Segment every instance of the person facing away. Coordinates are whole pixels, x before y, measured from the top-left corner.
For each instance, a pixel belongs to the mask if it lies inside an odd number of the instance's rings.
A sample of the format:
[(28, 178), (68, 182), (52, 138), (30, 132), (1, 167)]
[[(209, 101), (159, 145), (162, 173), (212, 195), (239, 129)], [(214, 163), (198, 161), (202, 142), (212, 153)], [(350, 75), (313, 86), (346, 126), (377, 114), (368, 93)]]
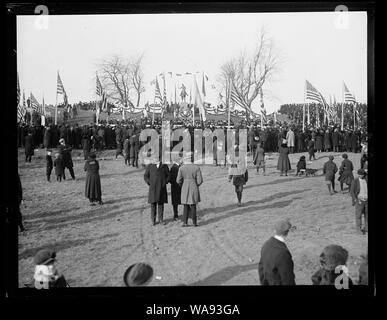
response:
[(305, 173), (306, 169), (306, 160), (305, 156), (301, 156), (297, 164), (297, 169), (296, 176), (300, 175)]
[(89, 199), (90, 205), (95, 205), (95, 202), (97, 202), (101, 205), (103, 204), (102, 199), (101, 183), (100, 179), (99, 170), (99, 163), (96, 159), (96, 154), (92, 152), (89, 156), (89, 160), (86, 161), (84, 167), (84, 171), (86, 171), (85, 197)]
[(156, 158), (153, 163), (149, 164), (146, 168), (144, 175), (144, 180), (149, 187), (148, 196), (148, 202), (151, 206), (151, 217), (152, 225), (155, 226), (156, 224), (156, 211), (157, 211), (159, 223), (164, 225), (165, 223), (163, 218), (164, 216), (164, 203), (168, 203), (168, 197), (166, 185), (167, 185), (169, 176), (169, 169), (167, 165), (162, 163)]
[(277, 165), (277, 169), (281, 172), (279, 176), (283, 176), (284, 171), (286, 177), (289, 170), (291, 170), (291, 166), (289, 158), (289, 149), (286, 143), (286, 139), (283, 139), (283, 143), (282, 144), (279, 148), (279, 156)]
[(263, 175), (265, 175), (265, 158), (264, 143), (262, 142), (260, 142), (257, 146), (253, 161), (254, 165), (256, 165), (257, 174), (259, 174), (259, 170), (261, 167), (263, 171)]
[(291, 254), (285, 243), (285, 240), (289, 232), (293, 228), (289, 220), (280, 220), (275, 225), (275, 235), (265, 242), (261, 249), (261, 255), (258, 267), (259, 278), (261, 285), (295, 285), (294, 265)]
[(183, 217), (183, 227), (188, 227), (188, 218), (190, 212), (194, 226), (198, 226), (197, 221), (197, 217), (196, 206), (200, 201), (200, 196), (199, 187), (203, 182), (202, 174), (199, 166), (192, 163), (191, 157), (192, 153), (188, 152), (184, 159), (184, 164), (180, 167), (176, 181), (182, 187), (181, 192), (181, 202), (184, 206)]
[(57, 181), (61, 182), (62, 180), (63, 175), (64, 171), (64, 168), (62, 156), (58, 153), (56, 153), (55, 156), (54, 164), (55, 170), (55, 174), (57, 178)]
[(336, 194), (335, 187), (335, 175), (338, 170), (337, 165), (333, 162), (334, 158), (331, 154), (329, 157), (329, 160), (324, 164), (323, 169), (323, 173), (325, 176), (325, 180), (327, 184), (329, 192), (332, 196), (335, 192)]
[(53, 250), (47, 249), (43, 249), (38, 251), (34, 257), (35, 268), (34, 277), (34, 284), (37, 289), (44, 288), (49, 289), (55, 287), (67, 287), (68, 285), (63, 275), (59, 274), (59, 273), (55, 266), (56, 258), (56, 252)]
[(231, 178), (234, 186), (235, 186), (235, 190), (237, 197), (238, 202), (238, 206), (241, 206), (242, 194), (243, 190), (243, 186), (247, 183), (248, 179), (248, 172), (245, 166), (241, 166), (241, 162), (239, 159), (236, 164), (231, 164), (231, 165), (228, 172), (228, 181), (231, 182)]
[(178, 219), (178, 207), (181, 203), (181, 187), (176, 181), (176, 177), (177, 179), (178, 172), (181, 166), (181, 161), (177, 160), (176, 160), (171, 167), (169, 173), (169, 181), (171, 185), (171, 201), (173, 206), (173, 210), (174, 216), (173, 218), (176, 222)]
[(53, 163), (52, 156), (51, 157), (52, 152), (51, 150), (47, 150), (46, 159), (46, 173), (47, 181), (50, 182), (50, 178), (53, 167)]
[(309, 161), (312, 161), (312, 156), (314, 161), (315, 159), (316, 161), (315, 152), (315, 140), (312, 138), (308, 143), (308, 147)]
[(344, 153), (342, 156), (343, 160), (341, 165), (339, 169), (339, 177), (341, 192), (344, 193), (344, 188), (343, 190), (344, 183), (348, 185), (350, 191), (352, 181), (354, 180), (353, 171), (354, 167), (352, 162), (348, 159), (348, 155)]

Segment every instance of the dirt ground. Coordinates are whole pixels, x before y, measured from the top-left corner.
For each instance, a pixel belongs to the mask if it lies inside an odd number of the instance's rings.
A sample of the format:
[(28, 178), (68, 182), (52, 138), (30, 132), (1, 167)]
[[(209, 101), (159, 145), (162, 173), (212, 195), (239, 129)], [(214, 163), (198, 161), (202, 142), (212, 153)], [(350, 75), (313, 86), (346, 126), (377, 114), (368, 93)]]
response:
[[(289, 234), (287, 244), (293, 256), (297, 284), (310, 285), (312, 275), (319, 267), (319, 255), (326, 245), (339, 244), (349, 251), (348, 267), (351, 278), (357, 282), (359, 265), (367, 251), (367, 237), (355, 233), (355, 211), (348, 194), (329, 195), (321, 170), (329, 155), (334, 154), (337, 166), (341, 164), (341, 155), (337, 153), (318, 153), (316, 159), (307, 167), (319, 169), (315, 177), (297, 178), (292, 170), (289, 176), (280, 177), (276, 167), (278, 154), (269, 154), (266, 166), (266, 176), (259, 175), (251, 168), (248, 182), (243, 193), (243, 207), (238, 207), (233, 185), (227, 181), (227, 169), (211, 166), (202, 166), (204, 182), (200, 189), (202, 200), (198, 205), (199, 227), (181, 228), (182, 221), (173, 221), (172, 205), (166, 203), (164, 217), (166, 225), (151, 226), (150, 207), (147, 201), (147, 186), (143, 179), (144, 170), (125, 166), (123, 158), (113, 159), (114, 151), (105, 152), (100, 160), (100, 172), (104, 205), (91, 207), (84, 195), (85, 181), (84, 162), (80, 151), (73, 151), (74, 168), (77, 180), (56, 181), (53, 172), (51, 184), (46, 181), (45, 173), (44, 150), (38, 150), (30, 163), (24, 163), (23, 150), (19, 149), (19, 171), (23, 188), (24, 201), (21, 208), (27, 232), (19, 235), (19, 287), (31, 281), (34, 273), (33, 255), (42, 248), (54, 248), (57, 252), (57, 269), (65, 275), (71, 287), (124, 286), (123, 275), (129, 265), (142, 261), (150, 263), (154, 269), (154, 276), (150, 286), (169, 286), (184, 284), (197, 286), (240, 285), (259, 285), (257, 268), (261, 246), (273, 233), (273, 224), (281, 218), (290, 218), (297, 229)], [(355, 174), (360, 165), (360, 154), (347, 153), (355, 166)], [(293, 170), (301, 154), (291, 154), (290, 159)], [(180, 205), (179, 217), (183, 211)], [(338, 181), (336, 187), (339, 191)]]

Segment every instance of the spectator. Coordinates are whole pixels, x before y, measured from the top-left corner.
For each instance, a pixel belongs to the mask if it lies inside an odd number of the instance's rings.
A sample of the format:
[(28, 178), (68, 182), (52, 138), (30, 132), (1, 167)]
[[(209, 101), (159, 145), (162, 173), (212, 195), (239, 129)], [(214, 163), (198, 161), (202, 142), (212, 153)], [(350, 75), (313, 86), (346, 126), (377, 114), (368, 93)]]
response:
[(52, 250), (46, 249), (38, 251), (34, 258), (35, 268), (34, 278), (35, 284), (35, 288), (54, 288), (67, 287), (68, 285), (63, 275), (60, 275), (56, 268), (54, 264), (56, 261), (56, 252)]

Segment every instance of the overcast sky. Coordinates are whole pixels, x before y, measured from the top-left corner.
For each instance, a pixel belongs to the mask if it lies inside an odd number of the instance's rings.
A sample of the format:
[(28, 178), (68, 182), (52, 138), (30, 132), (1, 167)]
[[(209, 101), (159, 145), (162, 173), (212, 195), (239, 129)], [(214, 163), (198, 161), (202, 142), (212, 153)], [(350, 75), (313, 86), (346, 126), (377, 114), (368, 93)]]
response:
[[(70, 103), (95, 100), (95, 84), (96, 62), (113, 54), (129, 57), (144, 53), (144, 67), (146, 91), (141, 103), (153, 102), (154, 88), (149, 84), (157, 75), (163, 72), (183, 73), (188, 72), (204, 72), (208, 77), (206, 84), (209, 102), (215, 104), (219, 92), (216, 78), (221, 64), (233, 57), (237, 57), (241, 51), (251, 52), (257, 44), (258, 36), (262, 26), (273, 40), (282, 58), (281, 70), (271, 82), (264, 85), (264, 100), (267, 111), (270, 113), (278, 109), (281, 104), (303, 102), (305, 79), (311, 82), (325, 97), (329, 103), (329, 95), (335, 95), (337, 101), (342, 101), (342, 84), (343, 80), (359, 102), (367, 102), (367, 16), (365, 12), (350, 13), (345, 28), (338, 28), (338, 13), (275, 13), (185, 14), (111, 15), (49, 16), (47, 29), (36, 27), (36, 16), (17, 16), (17, 63), (21, 90), (25, 90), (26, 98), (31, 91), (40, 103), (44, 94), (45, 103), (55, 104), (57, 71), (58, 69)], [(202, 76), (198, 75), (198, 83), (200, 88)], [(258, 106), (254, 105), (253, 110), (258, 111)], [(213, 84), (216, 89), (210, 89)]]

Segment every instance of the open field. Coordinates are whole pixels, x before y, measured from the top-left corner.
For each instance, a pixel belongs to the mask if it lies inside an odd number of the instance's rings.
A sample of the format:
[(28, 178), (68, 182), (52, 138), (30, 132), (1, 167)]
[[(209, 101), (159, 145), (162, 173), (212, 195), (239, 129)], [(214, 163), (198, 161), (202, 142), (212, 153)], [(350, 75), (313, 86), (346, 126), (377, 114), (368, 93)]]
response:
[[(349, 194), (329, 195), (321, 170), (329, 155), (334, 154), (337, 166), (341, 164), (341, 154), (329, 153), (316, 154), (317, 160), (308, 166), (319, 170), (315, 177), (295, 178), (293, 170), (288, 177), (280, 177), (276, 167), (278, 154), (268, 155), (267, 176), (257, 175), (253, 169), (249, 170), (249, 180), (243, 194), (243, 206), (238, 208), (233, 185), (227, 181), (227, 169), (210, 166), (202, 166), (204, 182), (200, 189), (203, 202), (198, 204), (199, 227), (181, 228), (181, 221), (173, 221), (172, 204), (166, 204), (164, 218), (168, 224), (151, 226), (150, 207), (147, 202), (147, 186), (143, 179), (144, 168), (125, 167), (123, 157), (113, 161), (114, 150), (101, 154), (100, 171), (104, 205), (91, 207), (84, 195), (85, 182), (84, 161), (80, 151), (72, 151), (77, 181), (67, 180), (58, 184), (53, 172), (51, 184), (46, 181), (45, 173), (44, 150), (39, 150), (31, 163), (24, 163), (23, 150), (19, 150), (19, 171), (23, 188), (24, 201), (21, 208), (27, 232), (19, 235), (19, 287), (32, 280), (34, 268), (32, 256), (40, 249), (53, 246), (57, 251), (57, 269), (65, 275), (71, 287), (124, 286), (122, 277), (127, 267), (136, 262), (145, 261), (151, 264), (155, 272), (151, 286), (168, 286), (183, 283), (189, 285), (259, 285), (257, 268), (262, 244), (271, 236), (274, 223), (281, 218), (289, 217), (297, 229), (289, 234), (287, 244), (293, 256), (297, 284), (311, 284), (310, 278), (319, 266), (318, 256), (327, 244), (340, 244), (350, 252), (348, 266), (351, 278), (357, 280), (361, 255), (365, 255), (367, 250), (367, 237), (355, 233), (355, 215)], [(357, 172), (360, 162), (360, 154), (347, 153)], [(289, 158), (294, 169), (301, 154), (292, 154)], [(178, 210), (181, 217), (183, 209), (181, 205)], [(70, 176), (66, 169), (66, 176)]]

